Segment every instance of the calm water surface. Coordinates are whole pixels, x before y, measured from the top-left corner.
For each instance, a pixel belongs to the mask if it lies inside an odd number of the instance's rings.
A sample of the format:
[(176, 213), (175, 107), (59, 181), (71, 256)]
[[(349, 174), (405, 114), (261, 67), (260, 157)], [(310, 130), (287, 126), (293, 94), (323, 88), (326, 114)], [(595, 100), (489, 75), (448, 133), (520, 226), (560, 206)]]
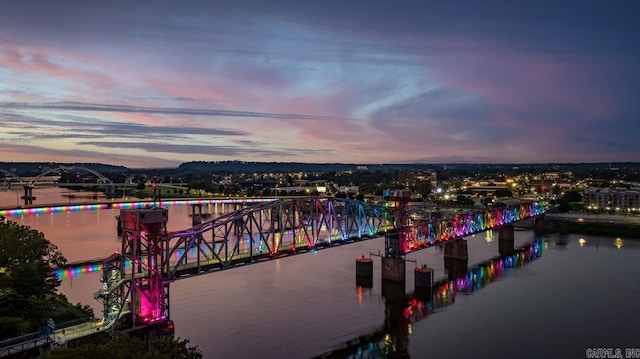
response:
[[(498, 280), (468, 295), (458, 293), (454, 303), (438, 309), (406, 328), (406, 357), (417, 358), (584, 358), (586, 348), (604, 347), (640, 347), (640, 242), (623, 239), (569, 235), (566, 246), (556, 245), (557, 237), (545, 237), (546, 247), (541, 258), (522, 267), (510, 270)], [(381, 293), (380, 260), (374, 256), (373, 288), (359, 288), (355, 282), (355, 257), (384, 250), (384, 238), (368, 241), (176, 281), (171, 284), (171, 316), (176, 325), (176, 336), (188, 339), (200, 348), (206, 358), (307, 358), (322, 355), (352, 340), (383, 328), (390, 309)], [(12, 219), (40, 230), (72, 261), (106, 256), (121, 247), (116, 235), (115, 209), (96, 212), (61, 213)], [(100, 286), (98, 273), (64, 279), (60, 290), (72, 301), (92, 305), (98, 315), (102, 308), (91, 296)], [(484, 234), (468, 238), (469, 266), (498, 255), (497, 241)], [(437, 278), (445, 278), (442, 253), (437, 247), (410, 254), (409, 258), (434, 268)], [(169, 207), (169, 230), (180, 230), (190, 227), (190, 207)], [(534, 241), (533, 233), (516, 231), (516, 246)], [(408, 263), (406, 292), (413, 292), (413, 263)], [(372, 353), (364, 351), (363, 357), (372, 357)]]

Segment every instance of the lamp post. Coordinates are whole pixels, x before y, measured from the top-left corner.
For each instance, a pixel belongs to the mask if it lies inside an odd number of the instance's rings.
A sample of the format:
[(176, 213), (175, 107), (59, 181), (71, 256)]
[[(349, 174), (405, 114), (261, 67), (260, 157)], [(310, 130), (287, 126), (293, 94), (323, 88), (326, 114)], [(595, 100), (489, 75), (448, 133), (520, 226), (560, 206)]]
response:
[(439, 186), (436, 190), (437, 195), (436, 200), (436, 212), (439, 212), (440, 208), (440, 206), (441, 196), (443, 192), (443, 189), (440, 187)]

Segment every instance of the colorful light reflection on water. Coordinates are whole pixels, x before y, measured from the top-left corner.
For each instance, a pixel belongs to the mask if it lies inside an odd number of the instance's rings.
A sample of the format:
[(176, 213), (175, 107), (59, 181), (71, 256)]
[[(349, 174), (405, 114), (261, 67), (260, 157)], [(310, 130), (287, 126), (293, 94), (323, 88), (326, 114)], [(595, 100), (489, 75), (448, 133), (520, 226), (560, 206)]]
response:
[[(386, 301), (387, 312), (399, 312), (399, 316), (387, 315), (383, 331), (376, 332), (368, 337), (376, 338), (364, 344), (345, 349), (341, 353), (346, 358), (356, 357), (361, 358), (386, 358), (401, 354), (406, 350), (407, 338), (412, 333), (412, 325), (424, 319), (439, 309), (455, 303), (456, 295), (461, 294), (470, 294), (497, 280), (506, 274), (511, 269), (521, 267), (541, 257), (545, 247), (543, 240), (536, 240), (531, 244), (517, 250), (513, 255), (491, 259), (471, 269), (463, 275), (451, 280), (439, 282), (432, 293), (428, 298), (420, 298), (413, 296), (405, 301)], [(392, 319), (398, 321), (392, 323)]]

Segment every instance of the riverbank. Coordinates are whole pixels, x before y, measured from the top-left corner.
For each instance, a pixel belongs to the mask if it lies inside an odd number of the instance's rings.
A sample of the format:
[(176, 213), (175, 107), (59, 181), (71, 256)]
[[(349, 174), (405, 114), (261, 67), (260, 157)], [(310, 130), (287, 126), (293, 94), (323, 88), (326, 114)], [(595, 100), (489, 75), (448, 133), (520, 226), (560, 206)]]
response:
[(608, 221), (581, 221), (558, 218), (546, 218), (544, 227), (536, 229), (536, 233), (540, 235), (558, 234), (562, 235), (566, 235), (571, 233), (589, 235), (608, 237), (622, 237), (632, 239), (640, 239), (640, 224), (636, 223), (624, 223)]

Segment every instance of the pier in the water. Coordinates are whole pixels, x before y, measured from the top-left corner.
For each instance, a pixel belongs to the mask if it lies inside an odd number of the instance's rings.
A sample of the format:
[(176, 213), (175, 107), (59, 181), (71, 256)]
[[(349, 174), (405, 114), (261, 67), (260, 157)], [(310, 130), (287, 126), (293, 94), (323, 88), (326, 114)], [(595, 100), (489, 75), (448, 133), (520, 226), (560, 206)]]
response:
[[(499, 238), (499, 254), (505, 257), (514, 253), (514, 222), (532, 218), (536, 226), (543, 226), (544, 210), (540, 202), (525, 202), (515, 205), (506, 205), (496, 208), (457, 214), (452, 218), (435, 221), (412, 221), (409, 215), (409, 204), (411, 197), (411, 192), (407, 190), (385, 190), (384, 195), (394, 222), (394, 230), (385, 235), (385, 255), (371, 254), (382, 257), (381, 276), (383, 282), (405, 282), (406, 272), (407, 253), (429, 247), (436, 244), (444, 246), (444, 266), (450, 278), (454, 278), (467, 271), (468, 265), (467, 241), (463, 237), (491, 229), (498, 228)], [(432, 284), (432, 271), (425, 265), (417, 265), (415, 269), (415, 288), (429, 288)], [(356, 260), (356, 275), (358, 284), (367, 284), (372, 275), (368, 268), (370, 264), (363, 257)]]

